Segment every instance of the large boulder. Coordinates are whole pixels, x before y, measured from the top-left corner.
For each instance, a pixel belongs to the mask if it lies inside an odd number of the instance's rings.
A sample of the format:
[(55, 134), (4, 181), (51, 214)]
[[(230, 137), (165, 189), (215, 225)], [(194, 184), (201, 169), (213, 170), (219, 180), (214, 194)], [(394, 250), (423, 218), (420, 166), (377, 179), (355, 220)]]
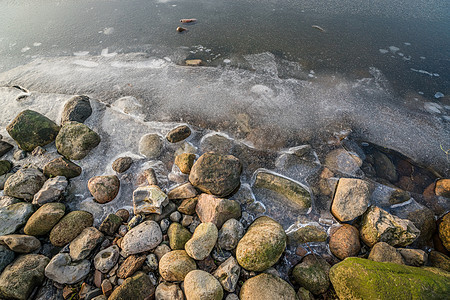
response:
[(333, 286), (339, 299), (343, 300), (348, 299), (403, 299), (407, 300), (412, 299), (446, 299), (450, 293), (450, 273), (433, 268), (421, 268), (402, 265), (391, 263), (375, 262), (370, 260), (352, 257), (348, 258), (332, 267), (329, 274)]
[(75, 96), (68, 100), (64, 106), (63, 112), (61, 118), (61, 124), (71, 121), (75, 121), (81, 123), (83, 123), (92, 113), (92, 109), (90, 103), (89, 97), (84, 95), (78, 95), (80, 96)]
[(333, 214), (339, 221), (344, 222), (350, 221), (362, 215), (368, 208), (370, 200), (370, 187), (369, 183), (363, 180), (350, 178), (341, 178), (338, 183), (331, 208)]
[(52, 160), (44, 165), (43, 171), (45, 176), (50, 177), (63, 176), (68, 179), (76, 177), (80, 175), (82, 171), (81, 167), (67, 159), (63, 157), (59, 157)]
[(111, 300), (127, 300), (131, 299), (136, 300), (141, 300), (152, 299), (155, 292), (155, 287), (150, 279), (148, 275), (142, 272), (138, 272), (133, 276), (128, 278), (119, 286), (115, 289), (108, 299)]
[(60, 127), (54, 122), (38, 112), (30, 110), (26, 110), (17, 115), (16, 117), (6, 128), (9, 134), (17, 143), (22, 150), (31, 151), (36, 147), (46, 145), (54, 141), (60, 129)]
[(263, 171), (258, 171), (256, 174), (255, 181), (253, 185), (256, 188), (264, 188), (275, 192), (284, 196), (290, 201), (297, 207), (305, 212), (309, 210), (311, 206), (311, 197), (310, 192), (308, 188), (302, 184), (293, 180), (271, 172)]
[(73, 211), (64, 216), (53, 228), (50, 233), (49, 237), (50, 241), (54, 246), (61, 247), (69, 243), (79, 235), (84, 229), (93, 225), (94, 218), (92, 214), (86, 211)]
[(239, 299), (244, 300), (264, 299), (267, 300), (298, 300), (297, 296), (294, 289), (285, 281), (280, 278), (270, 274), (262, 273), (245, 281), (241, 288)]
[(249, 228), (247, 232), (241, 240), (240, 240), (236, 249), (236, 257), (239, 264), (244, 268), (251, 271), (263, 271), (276, 263), (281, 256), (286, 246), (286, 236), (285, 232), (280, 224), (269, 217), (264, 216), (255, 220)]
[(19, 256), (11, 265), (7, 266), (0, 276), (0, 297), (3, 299), (7, 299), (28, 300), (34, 288), (40, 286), (43, 282), (45, 278), (44, 273), (44, 269), (49, 262), (48, 258), (42, 255), (32, 254)]
[(186, 275), (184, 282), (184, 286), (185, 290), (186, 298), (190, 300), (221, 300), (223, 297), (223, 290), (221, 285), (217, 279), (213, 276), (207, 272), (200, 270), (194, 270)]
[(128, 255), (136, 254), (151, 250), (157, 247), (162, 241), (162, 232), (160, 226), (154, 221), (148, 220), (138, 225), (130, 230), (126, 234), (123, 238), (121, 246), (123, 251)]
[(197, 188), (206, 193), (212, 194), (221, 197), (225, 197), (231, 194), (240, 184), (240, 175), (242, 171), (242, 166), (239, 160), (235, 157), (231, 155), (221, 155), (213, 152), (209, 152), (202, 155), (193, 165), (189, 177), (189, 181)]
[(411, 221), (397, 217), (380, 208), (375, 206), (371, 206), (362, 217), (360, 232), (361, 238), (367, 245), (371, 247), (378, 242), (385, 242), (392, 246), (406, 246), (412, 243), (419, 236), (420, 232)]
[(60, 253), (55, 255), (48, 264), (45, 269), (45, 276), (48, 278), (61, 284), (73, 284), (78, 282), (85, 278), (89, 273), (91, 264), (89, 260), (83, 260), (79, 262), (73, 262), (69, 254), (67, 253)]
[(93, 131), (87, 126), (81, 123), (73, 122), (68, 122), (64, 124), (56, 138), (55, 142), (58, 152), (60, 153), (68, 159), (74, 160), (78, 160), (82, 159), (93, 149), (100, 143), (100, 137), (97, 133)]
[(206, 194), (201, 194), (198, 198), (198, 200), (196, 208), (196, 212), (200, 220), (205, 223), (210, 222), (214, 224), (219, 228), (221, 228), (225, 221), (233, 218), (235, 219), (239, 219), (241, 215), (241, 210), (240, 206), (238, 202), (234, 200), (225, 199), (217, 197), (212, 195)]
[(46, 181), (46, 177), (38, 170), (34, 168), (29, 168), (25, 169), (21, 169), (8, 178), (5, 184), (4, 193), (9, 196), (30, 201), (32, 200), (34, 196), (42, 187)]
[(292, 275), (295, 281), (304, 287), (315, 295), (319, 295), (324, 293), (327, 291), (330, 284), (329, 275), (330, 265), (322, 257), (312, 254), (305, 256), (301, 263), (297, 264), (292, 271)]
[(163, 279), (167, 281), (183, 281), (188, 273), (193, 270), (197, 268), (195, 261), (183, 250), (175, 250), (167, 253), (162, 256), (159, 263), (159, 272)]
[(65, 214), (65, 205), (61, 203), (47, 203), (40, 207), (28, 220), (24, 228), (24, 232), (29, 235), (38, 236), (44, 235), (51, 231), (51, 230)]
[(0, 208), (0, 236), (13, 233), (17, 230), (22, 226), (25, 225), (28, 219), (34, 212), (33, 205), (30, 203), (19, 202), (19, 203), (12, 204), (8, 206)]
[(102, 204), (107, 203), (113, 200), (117, 195), (119, 191), (120, 186), (120, 182), (119, 178), (115, 175), (109, 175), (107, 176), (96, 176), (89, 179), (88, 184), (88, 188), (90, 192), (94, 198), (97, 202)]

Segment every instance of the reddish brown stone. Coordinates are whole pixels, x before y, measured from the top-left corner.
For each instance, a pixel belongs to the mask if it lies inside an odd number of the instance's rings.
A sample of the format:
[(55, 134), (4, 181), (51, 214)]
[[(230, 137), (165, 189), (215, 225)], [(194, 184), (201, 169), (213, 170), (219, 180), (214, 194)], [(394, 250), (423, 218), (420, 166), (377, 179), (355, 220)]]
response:
[(297, 255), (301, 257), (305, 256), (308, 252), (304, 247), (300, 246), (298, 246), (296, 250), (296, 255)]
[(450, 198), (450, 179), (441, 179), (436, 182), (435, 193), (436, 195), (448, 198)]
[(127, 222), (129, 218), (130, 215), (128, 210), (124, 209), (119, 209), (115, 214), (121, 218), (123, 222)]
[(233, 200), (226, 199), (217, 197), (209, 194), (201, 194), (198, 199), (198, 202), (196, 208), (196, 212), (200, 220), (204, 223), (210, 222), (217, 226), (218, 229), (220, 229), (224, 222), (232, 218), (239, 219), (241, 215), (241, 209), (239, 203)]
[(337, 257), (342, 260), (348, 257), (357, 255), (361, 247), (359, 239), (359, 231), (353, 226), (346, 224), (344, 224), (339, 228), (331, 235), (329, 243), (330, 251)]
[(104, 279), (105, 275), (103, 273), (96, 269), (94, 273), (94, 284), (97, 288), (101, 288), (102, 282)]
[(434, 192), (436, 184), (434, 183), (431, 184), (424, 190), (423, 195), (425, 198), (426, 199), (433, 199), (431, 198), (435, 197), (435, 192)]
[(117, 176), (113, 175), (108, 176), (96, 176), (89, 179), (88, 184), (88, 188), (90, 192), (96, 201), (102, 204), (107, 203), (113, 200), (117, 196), (120, 186), (120, 182)]
[(414, 173), (414, 167), (411, 163), (406, 160), (399, 160), (397, 164), (397, 173), (401, 176), (409, 176)]
[(145, 261), (146, 257), (145, 255), (137, 256), (139, 255), (131, 255), (121, 264), (116, 274), (120, 278), (124, 279), (129, 277), (133, 275), (135, 272), (141, 268)]
[(179, 207), (178, 206), (178, 211), (182, 213), (187, 215), (191, 215), (195, 213), (195, 209), (198, 201), (198, 197), (193, 197), (195, 198), (191, 198), (183, 200)]
[(109, 297), (109, 296), (112, 292), (113, 291), (113, 287), (110, 281), (111, 280), (106, 279), (102, 281), (101, 286), (102, 291), (105, 296)]

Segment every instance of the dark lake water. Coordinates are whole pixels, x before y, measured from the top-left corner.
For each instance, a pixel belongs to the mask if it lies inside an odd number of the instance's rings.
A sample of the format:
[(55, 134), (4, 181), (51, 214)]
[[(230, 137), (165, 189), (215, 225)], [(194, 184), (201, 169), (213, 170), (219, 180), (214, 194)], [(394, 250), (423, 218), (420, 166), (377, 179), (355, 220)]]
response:
[[(367, 76), (369, 66), (382, 71), (400, 95), (417, 94), (432, 99), (437, 92), (447, 95), (450, 91), (450, 2), (446, 0), (407, 1), (401, 0), (387, 1), (351, 0), (305, 1), (272, 0), (266, 1), (241, 0), (221, 1), (191, 1), (151, 0), (119, 1), (109, 0), (55, 1), (37, 0), (33, 1), (0, 1), (0, 71), (5, 71), (38, 57), (70, 55), (96, 55), (116, 53), (143, 52), (170, 57), (181, 62), (186, 58), (201, 58), (209, 65), (228, 64), (245, 67), (241, 57), (250, 54), (269, 52), (279, 58), (300, 64), (303, 70), (313, 71), (311, 77), (320, 72), (334, 72), (355, 78)], [(181, 35), (175, 31), (181, 18), (196, 18), (198, 23), (185, 27), (189, 30)], [(285, 74), (296, 78), (295, 71)]]

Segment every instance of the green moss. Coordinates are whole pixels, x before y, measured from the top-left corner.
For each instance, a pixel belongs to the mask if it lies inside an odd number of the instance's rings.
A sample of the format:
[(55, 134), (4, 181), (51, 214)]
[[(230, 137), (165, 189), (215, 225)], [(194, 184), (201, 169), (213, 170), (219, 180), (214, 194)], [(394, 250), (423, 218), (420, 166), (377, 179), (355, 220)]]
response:
[(330, 271), (330, 279), (340, 299), (406, 299), (446, 299), (450, 293), (450, 273), (432, 268), (420, 268), (407, 266), (391, 263), (376, 262), (365, 259), (357, 258), (348, 258), (332, 267)]
[(7, 173), (12, 167), (12, 163), (6, 160), (0, 160), (0, 176)]

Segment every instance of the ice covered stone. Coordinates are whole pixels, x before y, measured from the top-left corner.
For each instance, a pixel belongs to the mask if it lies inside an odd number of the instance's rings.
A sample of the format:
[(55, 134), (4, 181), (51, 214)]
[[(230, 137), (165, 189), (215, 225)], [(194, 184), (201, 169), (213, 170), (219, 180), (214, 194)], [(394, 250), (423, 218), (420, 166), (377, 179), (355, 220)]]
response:
[(90, 103), (89, 97), (84, 95), (74, 96), (65, 104), (61, 119), (61, 124), (64, 124), (65, 122), (74, 121), (82, 123), (92, 114), (92, 109)]
[(87, 126), (81, 123), (75, 122), (68, 122), (64, 124), (56, 138), (55, 142), (58, 152), (60, 153), (68, 159), (75, 160), (79, 160), (84, 158), (93, 149), (100, 143), (100, 137), (97, 133), (92, 130)]

